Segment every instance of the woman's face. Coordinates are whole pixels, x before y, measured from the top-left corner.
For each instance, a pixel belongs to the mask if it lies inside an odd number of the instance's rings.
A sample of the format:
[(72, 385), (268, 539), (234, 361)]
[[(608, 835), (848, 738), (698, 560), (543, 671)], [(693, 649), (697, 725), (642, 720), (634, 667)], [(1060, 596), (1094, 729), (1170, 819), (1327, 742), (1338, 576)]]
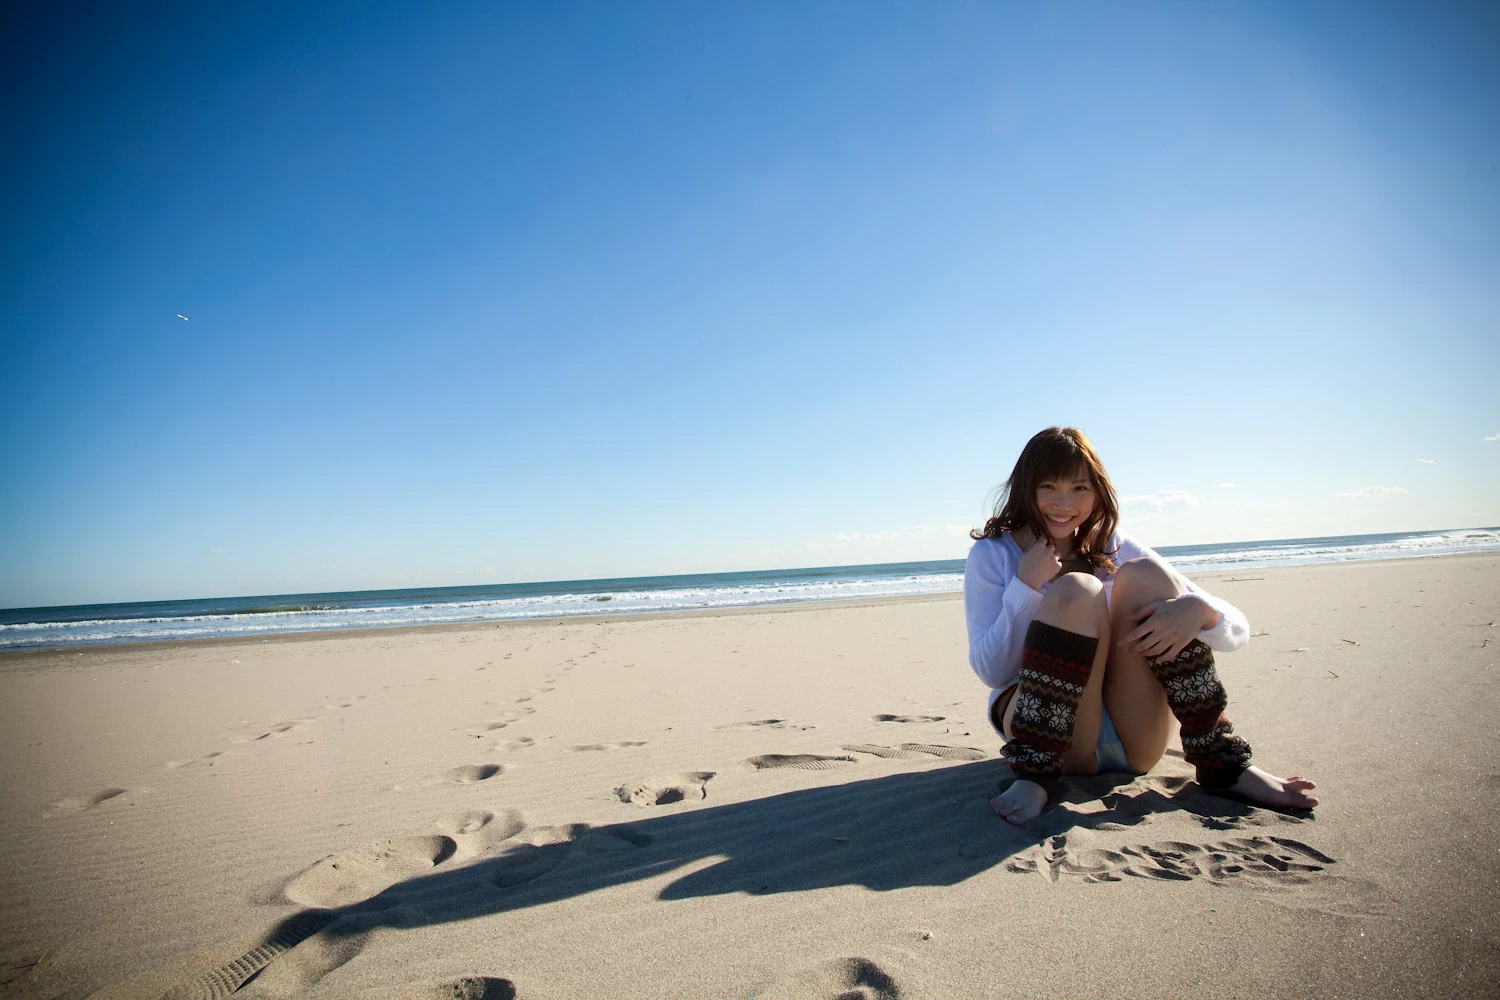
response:
[(1055, 541), (1071, 537), (1093, 511), (1095, 503), (1095, 492), (1091, 479), (1085, 474), (1081, 479), (1074, 476), (1060, 476), (1042, 480), (1037, 487), (1035, 501), (1049, 534)]

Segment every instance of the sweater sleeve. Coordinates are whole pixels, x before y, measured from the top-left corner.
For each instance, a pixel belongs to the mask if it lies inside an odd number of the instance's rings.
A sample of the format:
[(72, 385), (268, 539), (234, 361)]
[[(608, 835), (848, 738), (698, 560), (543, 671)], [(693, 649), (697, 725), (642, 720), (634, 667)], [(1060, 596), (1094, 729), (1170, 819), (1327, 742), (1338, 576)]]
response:
[[(1249, 623), (1243, 612), (1227, 601), (1209, 593), (1186, 578), (1174, 568), (1173, 572), (1183, 581), (1189, 592), (1202, 600), (1219, 613), (1219, 620), (1213, 627), (1200, 632), (1198, 638), (1216, 652), (1232, 652), (1244, 646), (1250, 637)], [(1116, 533), (1118, 549), (1112, 557), (1118, 566), (1133, 558), (1149, 557), (1171, 568), (1170, 563), (1149, 547), (1142, 545), (1123, 533)]]
[(998, 540), (984, 539), (972, 547), (966, 563), (964, 588), (970, 664), (978, 677), (991, 688), (1002, 688), (1013, 682), (1020, 666), (1021, 650), (1026, 631), (1043, 597), (1016, 576), (1018, 562), (1006, 546)]

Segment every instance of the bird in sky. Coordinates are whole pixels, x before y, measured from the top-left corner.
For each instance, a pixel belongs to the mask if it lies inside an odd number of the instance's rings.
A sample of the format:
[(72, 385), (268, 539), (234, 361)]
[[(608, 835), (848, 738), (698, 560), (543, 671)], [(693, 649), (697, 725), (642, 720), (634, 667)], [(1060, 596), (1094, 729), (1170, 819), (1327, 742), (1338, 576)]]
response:
[(176, 314), (178, 318), (184, 321), (189, 321), (189, 318), (187, 316), (180, 314)]

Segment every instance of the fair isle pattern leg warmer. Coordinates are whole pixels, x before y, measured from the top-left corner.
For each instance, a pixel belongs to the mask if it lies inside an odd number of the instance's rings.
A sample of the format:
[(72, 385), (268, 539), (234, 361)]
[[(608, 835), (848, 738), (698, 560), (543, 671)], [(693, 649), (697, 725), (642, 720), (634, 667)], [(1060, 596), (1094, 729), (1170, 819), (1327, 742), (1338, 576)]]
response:
[(1208, 788), (1226, 788), (1232, 785), (1249, 765), (1252, 750), (1245, 740), (1233, 734), (1232, 725), (1224, 710), (1227, 705), (1227, 694), (1217, 675), (1211, 649), (1199, 640), (1193, 640), (1177, 656), (1149, 661), (1151, 669), (1164, 688), (1170, 709), (1181, 724), (1181, 737), (1185, 760), (1196, 766), (1198, 784)]
[(1022, 662), (1011, 725), (1013, 738), (1002, 746), (1002, 754), (1018, 777), (1044, 784), (1061, 775), (1061, 758), (1071, 747), (1078, 703), (1088, 681), (1099, 639), (1034, 621), (1028, 627), (1022, 653)]

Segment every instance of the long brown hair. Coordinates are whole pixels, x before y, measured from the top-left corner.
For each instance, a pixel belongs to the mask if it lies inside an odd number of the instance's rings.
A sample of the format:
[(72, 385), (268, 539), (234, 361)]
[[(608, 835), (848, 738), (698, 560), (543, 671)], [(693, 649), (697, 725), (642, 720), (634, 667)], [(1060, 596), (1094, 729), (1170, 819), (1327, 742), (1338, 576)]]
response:
[(1028, 441), (998, 497), (995, 515), (988, 519), (983, 529), (970, 532), (972, 539), (997, 538), (1004, 532), (1027, 526), (1037, 539), (1049, 538), (1045, 522), (1036, 504), (1036, 490), (1046, 480), (1088, 478), (1092, 482), (1095, 498), (1093, 511), (1076, 531), (1075, 553), (1092, 568), (1112, 574), (1116, 568), (1108, 548), (1118, 521), (1118, 504), (1115, 491), (1092, 444), (1080, 429), (1069, 427), (1052, 427), (1039, 432)]

